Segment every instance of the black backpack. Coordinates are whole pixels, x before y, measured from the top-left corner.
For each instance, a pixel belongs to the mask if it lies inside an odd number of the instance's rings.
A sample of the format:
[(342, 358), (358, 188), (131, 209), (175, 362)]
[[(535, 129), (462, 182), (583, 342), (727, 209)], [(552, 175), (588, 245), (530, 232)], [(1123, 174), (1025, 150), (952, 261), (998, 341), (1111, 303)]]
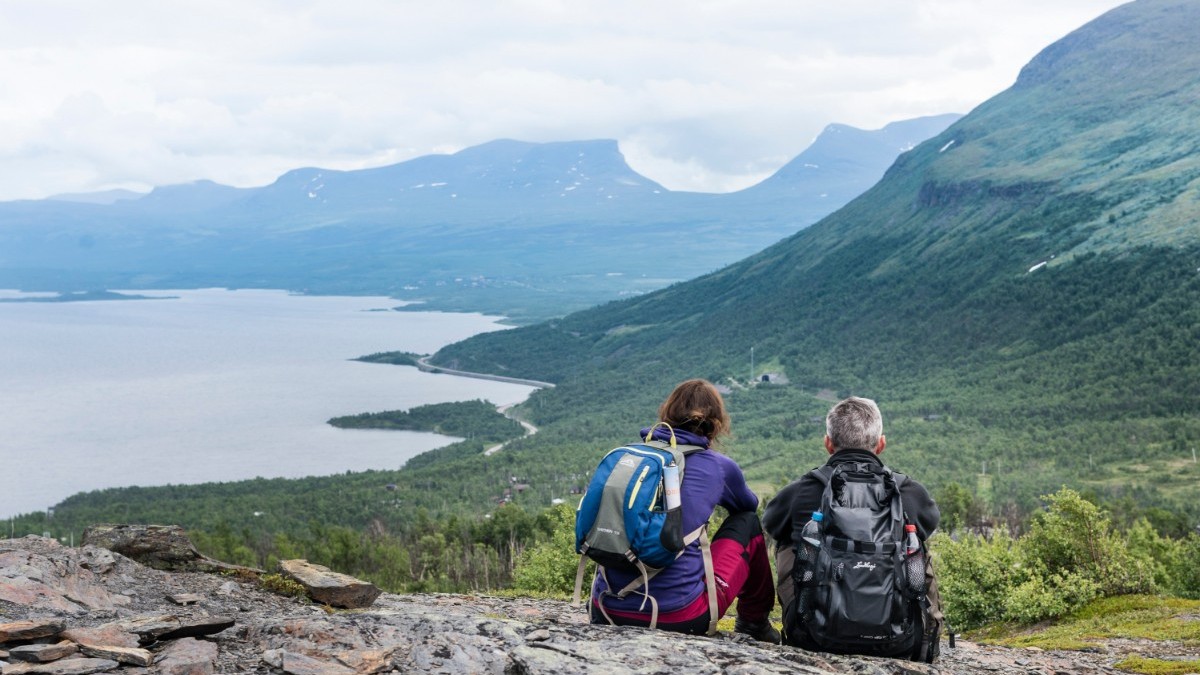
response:
[(796, 559), (792, 574), (796, 599), (784, 610), (785, 643), (807, 649), (835, 653), (904, 658), (932, 663), (938, 652), (938, 623), (928, 614), (929, 602), (925, 595), (927, 553), (923, 540), (914, 554), (906, 555), (904, 525), (908, 522), (900, 497), (900, 488), (909, 478), (873, 462), (852, 462), (818, 468), (809, 473), (825, 484), (820, 510), (825, 517), (818, 524), (820, 548), (815, 548), (796, 535)]

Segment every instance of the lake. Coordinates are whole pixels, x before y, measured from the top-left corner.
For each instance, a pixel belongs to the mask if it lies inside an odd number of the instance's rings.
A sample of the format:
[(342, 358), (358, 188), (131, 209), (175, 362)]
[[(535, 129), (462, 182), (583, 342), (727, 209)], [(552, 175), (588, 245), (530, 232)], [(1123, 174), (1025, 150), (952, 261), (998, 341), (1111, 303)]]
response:
[(296, 477), (399, 467), (410, 457), (458, 439), (418, 432), (335, 429), (325, 423), (331, 416), (412, 408), (422, 404), (482, 398), (498, 405), (523, 401), (532, 390), (528, 386), (425, 373), (411, 367), (361, 363), (349, 359), (383, 350), (427, 353), (480, 332), (502, 329), (497, 317), (457, 313), (390, 311), (401, 303), (384, 297), (295, 296), (282, 291), (206, 289), (170, 291), (126, 291), (163, 299), (105, 301), (0, 303), (0, 518), (47, 508), (73, 493), (108, 487), (229, 481), (259, 477)]

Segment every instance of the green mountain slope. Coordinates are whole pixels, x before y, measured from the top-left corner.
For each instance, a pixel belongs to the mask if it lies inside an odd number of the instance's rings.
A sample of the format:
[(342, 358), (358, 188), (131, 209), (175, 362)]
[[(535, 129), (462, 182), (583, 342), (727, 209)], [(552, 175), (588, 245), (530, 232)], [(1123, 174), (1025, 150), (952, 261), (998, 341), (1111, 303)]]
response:
[[(1046, 49), (1025, 68), (1016, 84), (931, 140), (902, 156), (877, 186), (815, 226), (726, 269), (633, 301), (616, 303), (537, 326), (478, 337), (442, 350), (434, 361), (454, 367), (517, 374), (564, 383), (531, 411), (542, 423), (569, 422), (572, 411), (607, 411), (614, 386), (652, 390), (658, 398), (679, 378), (696, 375), (746, 383), (752, 346), (760, 372), (783, 371), (792, 384), (770, 395), (798, 413), (774, 417), (753, 394), (735, 390), (729, 403), (743, 420), (738, 443), (751, 455), (813, 409), (818, 390), (874, 395), (891, 418), (892, 460), (922, 475), (979, 486), (999, 507), (1007, 500), (1029, 504), (1037, 494), (1064, 482), (1133, 494), (1149, 501), (1183, 504), (1197, 493), (1190, 447), (1200, 444), (1200, 214), (1193, 147), (1200, 141), (1200, 118), (1186, 113), (1200, 93), (1200, 60), (1191, 28), (1200, 24), (1200, 3), (1144, 0), (1116, 9)], [(761, 480), (788, 470), (781, 460), (763, 462)], [(1001, 475), (978, 479), (988, 461)], [(801, 465), (820, 460), (809, 451)]]

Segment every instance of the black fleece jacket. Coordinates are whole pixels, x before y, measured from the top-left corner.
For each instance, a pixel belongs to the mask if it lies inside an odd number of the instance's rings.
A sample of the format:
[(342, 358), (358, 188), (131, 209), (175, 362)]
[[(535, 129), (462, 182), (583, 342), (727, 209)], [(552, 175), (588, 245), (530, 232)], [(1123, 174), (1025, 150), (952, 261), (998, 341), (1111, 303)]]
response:
[[(819, 508), (824, 489), (821, 481), (807, 473), (781, 490), (766, 506), (762, 521), (765, 533), (773, 539), (779, 548), (791, 546), (799, 532), (811, 517), (812, 512)], [(901, 501), (905, 512), (917, 526), (919, 538), (926, 540), (936, 529), (940, 520), (939, 509), (927, 490), (919, 483), (909, 478), (900, 485)], [(833, 466), (849, 462), (872, 462), (882, 467), (882, 461), (872, 452), (856, 449), (844, 449), (831, 455), (825, 466)]]

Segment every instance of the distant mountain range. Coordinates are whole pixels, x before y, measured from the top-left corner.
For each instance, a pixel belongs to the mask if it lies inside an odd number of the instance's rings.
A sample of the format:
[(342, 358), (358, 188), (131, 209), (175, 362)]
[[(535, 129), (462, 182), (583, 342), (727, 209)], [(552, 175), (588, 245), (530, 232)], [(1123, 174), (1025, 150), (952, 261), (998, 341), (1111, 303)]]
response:
[(818, 220), (873, 184), (901, 152), (945, 128), (959, 116), (945, 115), (894, 123), (874, 132), (832, 124), (796, 160), (762, 183), (731, 195), (671, 191), (630, 169), (612, 140), (542, 143), (497, 140), (450, 155), (425, 156), (391, 166), (364, 170), (296, 169), (261, 188), (236, 188), (205, 181), (157, 188), (145, 196), (123, 191), (58, 196), (46, 200), (0, 203), (0, 287), (58, 291), (195, 286), (274, 287), (313, 292), (378, 293), (429, 301), (434, 307), (501, 312), (522, 320), (553, 316), (625, 295), (638, 294), (710, 271), (750, 254)]

